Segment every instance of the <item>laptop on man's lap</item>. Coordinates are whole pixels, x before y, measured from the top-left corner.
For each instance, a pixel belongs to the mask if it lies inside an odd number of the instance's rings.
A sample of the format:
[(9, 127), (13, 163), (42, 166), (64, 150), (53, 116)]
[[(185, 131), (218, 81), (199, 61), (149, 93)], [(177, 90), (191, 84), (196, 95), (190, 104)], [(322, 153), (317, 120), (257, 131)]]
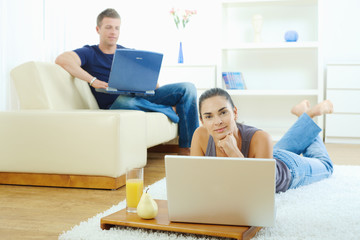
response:
[(139, 95), (154, 95), (160, 71), (163, 57), (163, 54), (149, 51), (126, 49), (117, 49), (114, 55), (108, 82), (109, 87), (106, 89), (96, 89), (96, 91), (112, 94)]

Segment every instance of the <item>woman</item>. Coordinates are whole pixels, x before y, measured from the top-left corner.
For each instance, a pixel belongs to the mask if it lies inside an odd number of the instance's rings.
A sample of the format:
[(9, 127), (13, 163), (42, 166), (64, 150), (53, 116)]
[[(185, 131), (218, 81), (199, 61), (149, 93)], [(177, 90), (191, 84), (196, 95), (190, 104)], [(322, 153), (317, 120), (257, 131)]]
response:
[(191, 155), (198, 156), (236, 157), (259, 158), (274, 158), (276, 161), (276, 192), (283, 192), (289, 189), (295, 188), (315, 182), (331, 176), (333, 170), (333, 166), (326, 149), (319, 135), (321, 129), (311, 118), (333, 112), (333, 105), (328, 99), (311, 108), (309, 101), (305, 100), (293, 107), (291, 112), (299, 117), (295, 123), (273, 148), (272, 140), (269, 134), (257, 128), (237, 123), (237, 109), (234, 105), (230, 96), (225, 90), (218, 88), (213, 88), (203, 93), (199, 99), (199, 111), (202, 124), (194, 133), (191, 146)]

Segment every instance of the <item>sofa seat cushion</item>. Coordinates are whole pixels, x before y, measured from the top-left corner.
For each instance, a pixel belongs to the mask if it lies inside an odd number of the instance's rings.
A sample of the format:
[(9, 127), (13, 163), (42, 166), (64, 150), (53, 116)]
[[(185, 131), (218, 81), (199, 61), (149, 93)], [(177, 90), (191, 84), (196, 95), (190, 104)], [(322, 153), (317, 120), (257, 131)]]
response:
[(11, 112), (0, 112), (0, 149), (1, 155), (0, 168), (2, 172), (35, 173), (85, 175), (117, 177), (125, 174), (127, 168), (142, 167), (146, 165), (146, 140), (145, 136), (147, 127), (145, 113), (141, 111), (129, 110), (87, 110), (65, 111), (39, 110), (24, 110)]
[(178, 135), (178, 124), (173, 123), (168, 117), (161, 113), (155, 112), (148, 112), (145, 114), (146, 118), (147, 130), (146, 143), (148, 148), (157, 145), (161, 143), (167, 142), (177, 137)]

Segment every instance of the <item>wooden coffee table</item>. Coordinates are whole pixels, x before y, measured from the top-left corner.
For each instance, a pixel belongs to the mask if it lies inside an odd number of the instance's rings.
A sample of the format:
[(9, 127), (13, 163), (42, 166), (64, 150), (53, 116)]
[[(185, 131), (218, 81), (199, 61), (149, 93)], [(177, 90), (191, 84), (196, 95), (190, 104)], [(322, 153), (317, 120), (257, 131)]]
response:
[(260, 227), (238, 226), (217, 225), (205, 224), (186, 223), (170, 222), (168, 218), (167, 200), (156, 200), (159, 210), (157, 217), (154, 219), (148, 220), (142, 219), (135, 213), (129, 213), (124, 209), (102, 218), (100, 223), (103, 230), (107, 230), (111, 228), (111, 227), (120, 226), (150, 229), (174, 232), (205, 235), (219, 237), (224, 237), (237, 239), (241, 240), (250, 239), (262, 228)]

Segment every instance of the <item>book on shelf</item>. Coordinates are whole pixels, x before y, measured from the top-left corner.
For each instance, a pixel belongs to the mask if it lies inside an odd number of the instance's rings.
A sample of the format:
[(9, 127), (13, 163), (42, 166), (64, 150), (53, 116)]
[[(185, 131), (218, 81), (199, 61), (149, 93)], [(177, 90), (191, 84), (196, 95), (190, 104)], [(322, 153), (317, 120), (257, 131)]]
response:
[(244, 75), (240, 72), (222, 72), (222, 77), (226, 87), (226, 89), (246, 89), (245, 82), (243, 76)]

